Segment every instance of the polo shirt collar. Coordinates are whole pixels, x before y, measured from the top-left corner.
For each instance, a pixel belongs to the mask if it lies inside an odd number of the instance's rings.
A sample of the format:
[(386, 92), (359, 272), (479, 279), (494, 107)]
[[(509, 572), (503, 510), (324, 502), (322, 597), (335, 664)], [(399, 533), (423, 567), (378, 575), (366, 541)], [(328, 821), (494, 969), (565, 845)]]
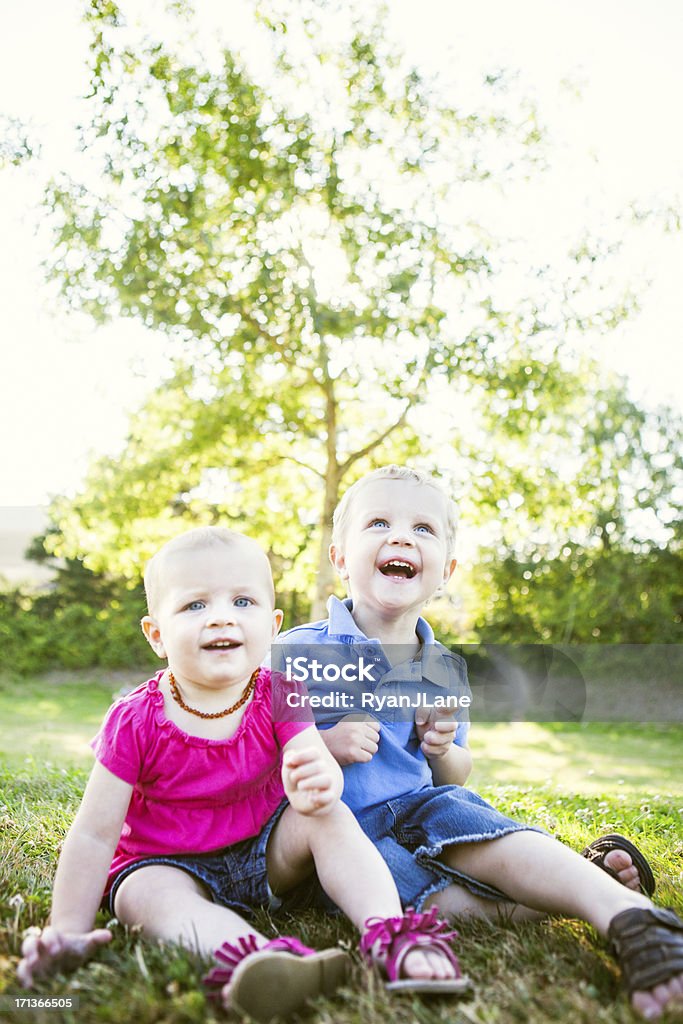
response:
[(352, 616), (353, 601), (349, 598), (342, 601), (332, 594), (328, 601), (328, 637), (336, 639), (355, 642), (364, 641), (368, 639), (360, 630)]
[[(341, 600), (332, 594), (328, 600), (327, 606), (328, 610), (328, 635), (335, 638), (350, 637), (360, 641), (367, 641), (368, 639), (360, 630), (352, 616), (353, 602), (351, 598)], [(416, 634), (423, 645), (433, 645), (435, 641), (433, 630), (427, 621), (420, 616), (417, 621)]]
[[(328, 634), (329, 638), (345, 642), (372, 642), (379, 643), (378, 639), (370, 640), (360, 630), (352, 616), (353, 600), (349, 598), (341, 600), (331, 595), (327, 604), (329, 617)], [(444, 680), (444, 668), (441, 648), (436, 643), (432, 628), (424, 618), (418, 617), (416, 628), (416, 634), (422, 645), (421, 661), (422, 665), (422, 676), (438, 685), (448, 685)]]

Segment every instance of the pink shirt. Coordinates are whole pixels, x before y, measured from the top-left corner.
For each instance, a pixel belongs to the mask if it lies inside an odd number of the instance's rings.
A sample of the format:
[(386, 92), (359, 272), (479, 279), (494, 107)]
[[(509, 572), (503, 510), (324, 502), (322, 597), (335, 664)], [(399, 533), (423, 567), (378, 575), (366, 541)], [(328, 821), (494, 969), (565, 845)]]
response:
[[(257, 835), (285, 797), (280, 772), (282, 748), (296, 735), (311, 726), (311, 721), (302, 721), (301, 711), (296, 712), (297, 721), (273, 721), (270, 670), (261, 668), (251, 700), (235, 733), (227, 739), (213, 740), (188, 735), (165, 716), (163, 695), (158, 688), (163, 670), (112, 706), (91, 745), (98, 760), (113, 774), (135, 787), (107, 881), (107, 892), (116, 874), (129, 863), (147, 856), (210, 852)], [(282, 689), (300, 692), (301, 688), (278, 675), (278, 707)]]

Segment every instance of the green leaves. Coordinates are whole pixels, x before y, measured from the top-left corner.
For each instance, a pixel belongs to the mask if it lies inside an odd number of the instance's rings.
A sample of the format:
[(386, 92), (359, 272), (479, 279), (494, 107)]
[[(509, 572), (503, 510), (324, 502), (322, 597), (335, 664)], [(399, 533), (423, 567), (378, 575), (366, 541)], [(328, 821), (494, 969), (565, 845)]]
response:
[[(136, 578), (155, 545), (188, 524), (223, 519), (248, 527), (273, 552), (285, 587), (308, 594), (324, 558), (331, 511), (341, 490), (370, 465), (414, 457), (475, 480), (472, 515), (502, 521), (495, 543), (521, 557), (548, 530), (572, 527), (572, 542), (589, 544), (614, 521), (621, 541), (633, 527), (623, 505), (664, 485), (660, 471), (637, 483), (647, 445), (623, 444), (606, 417), (594, 417), (598, 376), (565, 356), (567, 329), (607, 328), (628, 313), (628, 303), (592, 313), (585, 302), (578, 314), (572, 301), (587, 283), (583, 250), (575, 250), (574, 279), (562, 281), (547, 267), (531, 267), (511, 290), (504, 275), (516, 269), (517, 249), (492, 235), (480, 213), (508, 182), (542, 164), (545, 145), (538, 113), (509, 76), (495, 74), (483, 83), (478, 104), (464, 104), (435, 77), (412, 66), (389, 38), (384, 7), (313, 2), (251, 3), (253, 25), (248, 34), (206, 54), (192, 41), (192, 17), (137, 28), (129, 4), (91, 3), (92, 95), (81, 143), (99, 174), (86, 182), (55, 181), (46, 197), (56, 235), (52, 273), (70, 304), (100, 320), (128, 315), (167, 335), (174, 368), (135, 417), (123, 455), (94, 464), (81, 496), (54, 507), (64, 553), (84, 556), (89, 567)], [(416, 413), (446, 387), (452, 400), (431, 451), (416, 429)], [(613, 421), (636, 423), (636, 410), (621, 407), (617, 385), (608, 392)], [(316, 579), (318, 602), (333, 584), (327, 566)]]
[(30, 131), (19, 119), (0, 114), (0, 171), (10, 166), (18, 167), (40, 153), (40, 145), (32, 136)]

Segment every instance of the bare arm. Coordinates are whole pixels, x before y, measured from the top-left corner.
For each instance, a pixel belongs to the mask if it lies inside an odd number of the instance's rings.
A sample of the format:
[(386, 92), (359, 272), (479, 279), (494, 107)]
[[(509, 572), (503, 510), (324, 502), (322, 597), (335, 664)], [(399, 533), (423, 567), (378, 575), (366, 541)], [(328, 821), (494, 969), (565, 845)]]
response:
[(325, 745), (317, 729), (313, 725), (296, 736), (285, 745), (283, 757), (282, 778), (286, 794), (293, 809), (302, 814), (325, 814), (337, 803), (343, 790), (343, 776), (339, 766)]
[(468, 747), (458, 746), (451, 741), (447, 751), (443, 755), (436, 757), (428, 757), (433, 780), (435, 786), (448, 785), (464, 785), (471, 772), (473, 761), (471, 752)]
[(420, 708), (416, 712), (415, 721), (421, 748), (431, 768), (434, 785), (464, 785), (472, 769), (472, 756), (469, 748), (457, 745), (453, 742), (457, 729), (457, 725), (452, 716), (453, 712), (445, 712), (438, 710), (427, 713), (426, 709)]
[(92, 930), (114, 852), (130, 801), (133, 787), (119, 779), (97, 761), (87, 784), (80, 808), (64, 843), (55, 878), (50, 926), (37, 935), (27, 936), (22, 947), (23, 956), (18, 968), (19, 981), (30, 988), (36, 975), (51, 972), (60, 968), (73, 966), (91, 954), (97, 946), (109, 940), (111, 934), (105, 929)]
[(343, 766), (354, 763), (366, 763), (370, 761), (379, 748), (381, 724), (369, 715), (356, 714), (346, 716), (333, 726), (320, 732), (323, 742), (337, 763)]

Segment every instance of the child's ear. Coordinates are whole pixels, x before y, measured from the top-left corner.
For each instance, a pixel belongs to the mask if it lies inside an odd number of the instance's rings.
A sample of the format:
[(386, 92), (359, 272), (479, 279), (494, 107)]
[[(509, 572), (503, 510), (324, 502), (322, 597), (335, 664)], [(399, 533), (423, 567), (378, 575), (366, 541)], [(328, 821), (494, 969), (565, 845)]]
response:
[(145, 637), (152, 648), (157, 655), (162, 658), (166, 657), (165, 648), (161, 636), (160, 628), (156, 622), (151, 616), (148, 615), (143, 617), (140, 624)]
[(457, 560), (454, 558), (448, 561), (447, 561), (444, 569), (443, 584), (444, 585), (448, 582), (452, 575), (457, 565)]
[(344, 553), (332, 543), (329, 548), (329, 558), (334, 568), (342, 580), (348, 580), (349, 576), (345, 563)]
[(274, 609), (273, 613), (272, 628), (271, 638), (274, 639), (280, 631), (283, 622), (284, 614), (282, 610), (278, 609)]

